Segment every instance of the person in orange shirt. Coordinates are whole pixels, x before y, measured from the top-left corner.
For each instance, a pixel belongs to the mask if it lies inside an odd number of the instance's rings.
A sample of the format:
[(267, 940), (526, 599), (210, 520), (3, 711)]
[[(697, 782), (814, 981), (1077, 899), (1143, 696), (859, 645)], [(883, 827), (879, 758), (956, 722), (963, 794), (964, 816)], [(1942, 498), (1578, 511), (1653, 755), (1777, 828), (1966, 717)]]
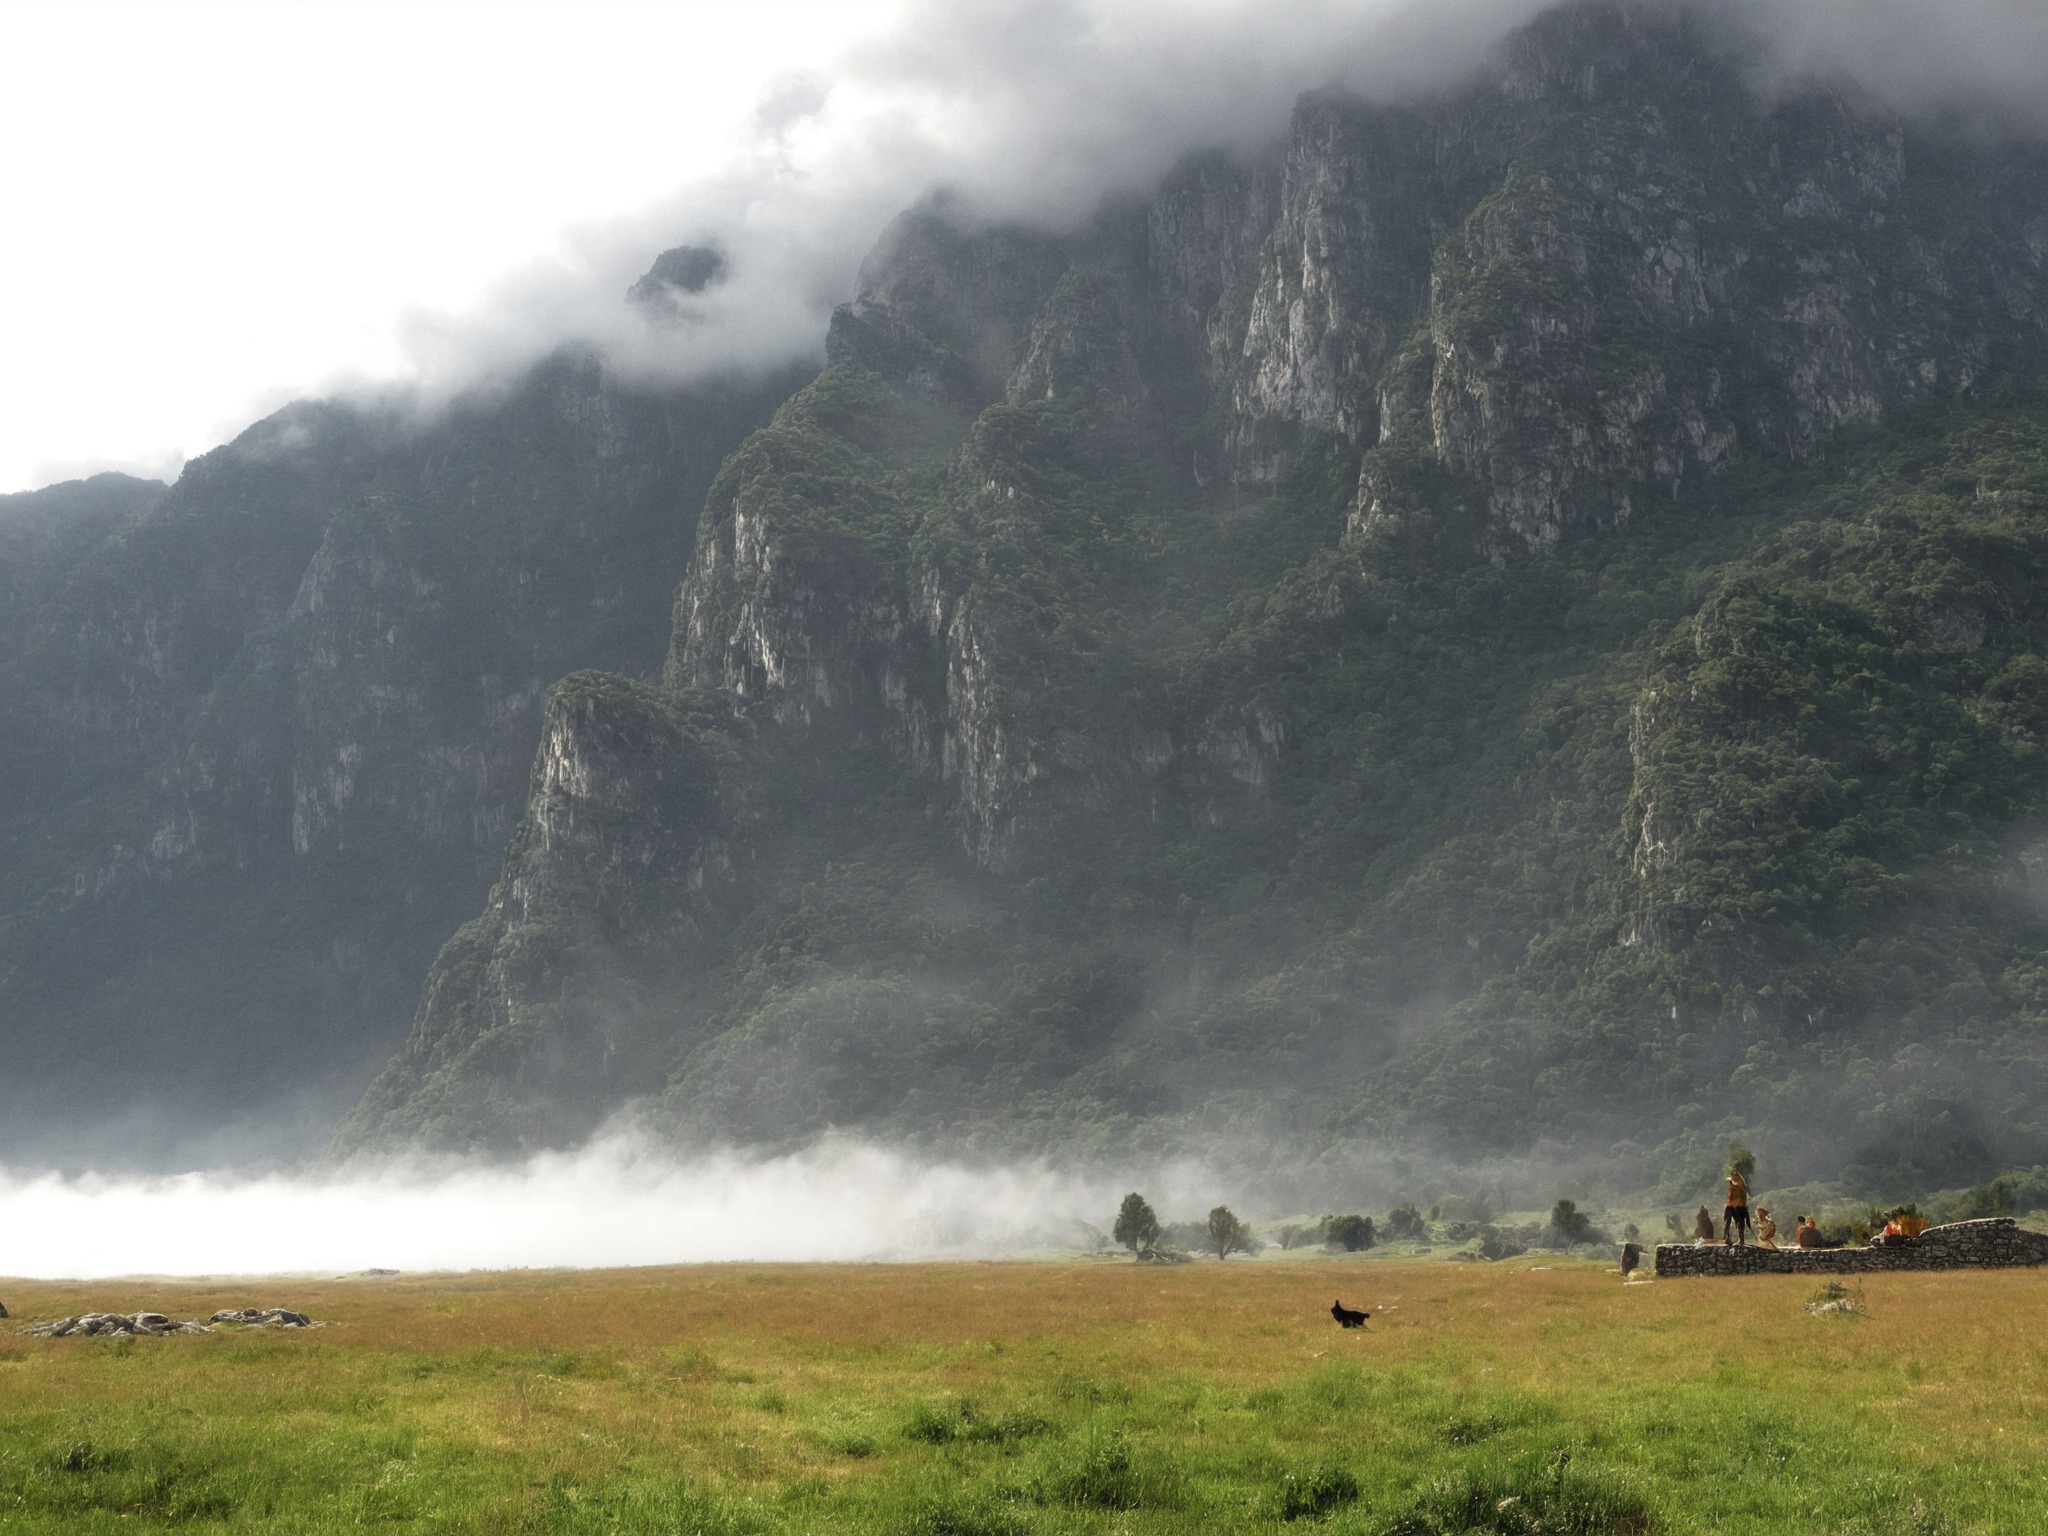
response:
[(1727, 1193), (1724, 1211), (1722, 1238), (1723, 1244), (1735, 1243), (1746, 1245), (1750, 1221), (1746, 1178), (1738, 1167), (1730, 1171), (1727, 1181)]
[(1804, 1249), (1821, 1248), (1823, 1241), (1817, 1226), (1809, 1215), (1802, 1215), (1797, 1218), (1796, 1235), (1797, 1247)]
[(1905, 1207), (1897, 1207), (1888, 1213), (1886, 1224), (1881, 1234), (1872, 1240), (1874, 1245), (1889, 1246), (1899, 1246), (1909, 1242), (1927, 1229), (1928, 1223), (1916, 1214), (1908, 1212)]

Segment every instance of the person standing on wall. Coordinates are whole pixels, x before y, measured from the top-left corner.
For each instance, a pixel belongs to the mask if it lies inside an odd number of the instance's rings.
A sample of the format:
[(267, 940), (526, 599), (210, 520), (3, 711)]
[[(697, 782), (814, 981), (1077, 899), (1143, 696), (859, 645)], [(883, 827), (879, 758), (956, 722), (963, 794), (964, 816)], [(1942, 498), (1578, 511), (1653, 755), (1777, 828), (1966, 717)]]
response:
[(1724, 1246), (1733, 1243), (1746, 1246), (1750, 1222), (1748, 1203), (1748, 1189), (1745, 1176), (1740, 1167), (1734, 1167), (1728, 1175), (1726, 1202), (1724, 1209), (1722, 1239)]

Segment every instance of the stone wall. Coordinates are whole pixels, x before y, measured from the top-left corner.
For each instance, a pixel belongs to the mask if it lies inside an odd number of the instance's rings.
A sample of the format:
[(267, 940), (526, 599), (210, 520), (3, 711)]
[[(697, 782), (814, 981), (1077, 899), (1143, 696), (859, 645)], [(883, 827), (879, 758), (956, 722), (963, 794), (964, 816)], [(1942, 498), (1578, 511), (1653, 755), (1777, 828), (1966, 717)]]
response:
[(1755, 1245), (1728, 1247), (1715, 1243), (1702, 1246), (1673, 1243), (1657, 1245), (1654, 1269), (1659, 1277), (1786, 1273), (1828, 1275), (1881, 1271), (2048, 1265), (2048, 1235), (2020, 1229), (2011, 1218), (2001, 1217), (1955, 1223), (1931, 1228), (1909, 1244), (1896, 1247), (1803, 1250), (1795, 1248), (1767, 1249)]

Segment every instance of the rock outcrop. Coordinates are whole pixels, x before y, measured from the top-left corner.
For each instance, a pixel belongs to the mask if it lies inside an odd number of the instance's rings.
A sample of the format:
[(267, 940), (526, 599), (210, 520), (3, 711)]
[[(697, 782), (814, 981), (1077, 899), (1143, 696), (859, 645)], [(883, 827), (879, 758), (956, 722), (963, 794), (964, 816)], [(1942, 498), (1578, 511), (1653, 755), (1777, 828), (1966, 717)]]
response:
[(283, 1308), (219, 1310), (203, 1322), (194, 1320), (178, 1321), (160, 1312), (142, 1311), (132, 1314), (94, 1313), (78, 1314), (21, 1329), (30, 1336), (49, 1338), (159, 1336), (168, 1334), (213, 1332), (221, 1325), (249, 1327), (271, 1326), (293, 1329), (315, 1326), (305, 1314)]

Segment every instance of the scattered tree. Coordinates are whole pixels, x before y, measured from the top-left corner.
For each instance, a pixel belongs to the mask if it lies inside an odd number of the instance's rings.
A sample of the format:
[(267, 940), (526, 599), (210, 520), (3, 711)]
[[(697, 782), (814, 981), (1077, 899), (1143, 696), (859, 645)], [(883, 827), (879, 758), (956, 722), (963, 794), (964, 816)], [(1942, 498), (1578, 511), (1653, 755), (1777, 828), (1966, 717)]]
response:
[(1323, 1225), (1310, 1226), (1299, 1224), (1290, 1224), (1281, 1226), (1275, 1236), (1283, 1250), (1291, 1250), (1323, 1239), (1325, 1233)]
[(1237, 1218), (1227, 1207), (1218, 1205), (1210, 1212), (1207, 1220), (1208, 1244), (1215, 1249), (1219, 1260), (1226, 1259), (1232, 1251), (1248, 1252), (1252, 1251), (1253, 1236), (1248, 1226)]
[(1142, 1249), (1150, 1249), (1157, 1241), (1160, 1231), (1160, 1224), (1154, 1210), (1140, 1194), (1133, 1192), (1125, 1197), (1115, 1220), (1112, 1237), (1135, 1254)]
[(1482, 1189), (1468, 1195), (1447, 1197), (1440, 1205), (1443, 1218), (1452, 1222), (1482, 1225), (1491, 1224), (1498, 1213), (1498, 1203), (1489, 1191)]
[(1369, 1217), (1357, 1214), (1339, 1216), (1326, 1216), (1321, 1223), (1325, 1244), (1342, 1248), (1347, 1252), (1355, 1252), (1371, 1248), (1376, 1240), (1375, 1222)]
[(1481, 1225), (1477, 1232), (1477, 1251), (1482, 1258), (1490, 1262), (1499, 1260), (1522, 1252), (1525, 1246), (1512, 1232), (1504, 1231), (1491, 1225)]
[(1424, 1238), (1427, 1232), (1426, 1223), (1419, 1209), (1412, 1203), (1406, 1203), (1387, 1213), (1386, 1228), (1388, 1236), (1395, 1240), (1418, 1240)]
[(1572, 1199), (1560, 1198), (1551, 1212), (1550, 1225), (1562, 1238), (1567, 1247), (1589, 1239), (1592, 1231), (1592, 1222), (1587, 1214), (1579, 1210)]

